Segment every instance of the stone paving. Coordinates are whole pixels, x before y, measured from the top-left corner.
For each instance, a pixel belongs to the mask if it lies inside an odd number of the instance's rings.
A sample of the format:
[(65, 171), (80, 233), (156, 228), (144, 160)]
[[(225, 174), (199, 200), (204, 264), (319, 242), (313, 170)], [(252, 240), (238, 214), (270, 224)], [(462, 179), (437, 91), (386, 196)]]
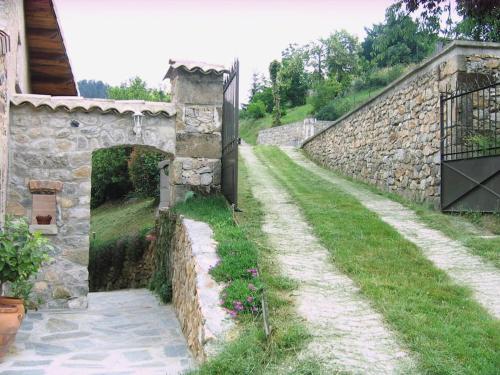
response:
[(241, 154), (247, 164), (252, 184), (253, 195), (263, 204), (266, 214), (263, 229), (276, 252), (278, 261), (282, 274), (298, 282), (299, 287), (295, 295), (298, 314), (304, 318), (312, 338), (306, 349), (298, 355), (301, 360), (319, 361), (327, 374), (342, 372), (358, 374), (380, 374), (415, 373), (413, 358), (398, 341), (396, 335), (386, 326), (381, 315), (375, 311), (350, 278), (339, 271), (331, 261), (329, 252), (320, 244), (298, 208), (289, 195), (276, 181), (262, 162), (258, 160), (249, 146), (241, 146)]
[(458, 284), (470, 287), (476, 299), (488, 312), (500, 320), (500, 272), (495, 266), (481, 258), (470, 253), (468, 249), (459, 242), (449, 238), (437, 230), (427, 227), (417, 216), (414, 212), (401, 204), (379, 195), (346, 180), (317, 165), (305, 157), (300, 151), (290, 148), (282, 148), (285, 153), (295, 162), (357, 198), (365, 207), (378, 214), (380, 218), (392, 226), (407, 239), (417, 245), (423, 252), (425, 256), (429, 259), (439, 268), (443, 270)]
[(15, 343), (0, 365), (0, 375), (104, 375), (133, 374), (149, 375), (179, 374), (194, 367), (195, 363), (190, 355), (172, 306), (161, 304), (147, 289), (92, 293), (89, 294), (89, 306), (87, 310), (54, 310), (28, 313), (18, 334)]

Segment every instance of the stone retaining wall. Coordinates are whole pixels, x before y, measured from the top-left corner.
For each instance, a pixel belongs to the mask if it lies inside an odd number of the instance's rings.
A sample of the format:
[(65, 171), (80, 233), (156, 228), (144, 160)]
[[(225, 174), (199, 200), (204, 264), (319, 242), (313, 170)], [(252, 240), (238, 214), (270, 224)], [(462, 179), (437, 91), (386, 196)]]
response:
[(348, 176), (376, 185), (384, 190), (397, 193), (411, 199), (438, 205), (440, 193), (440, 93), (448, 89), (463, 85), (478, 73), (498, 76), (500, 57), (500, 43), (454, 42), (444, 50), (392, 84), (379, 95), (341, 118), (325, 130), (306, 141), (303, 145), (305, 152), (315, 161)]
[(259, 131), (257, 139), (257, 144), (299, 147), (307, 139), (318, 133), (331, 125), (334, 121), (318, 121), (314, 119), (305, 119), (304, 121), (270, 128)]
[[(173, 295), (172, 300), (176, 313), (191, 351), (197, 360), (202, 361), (216, 354), (233, 323), (219, 302), (222, 286), (217, 284), (209, 273), (210, 269), (215, 266), (219, 260), (216, 251), (216, 243), (213, 238), (213, 233), (208, 224), (181, 217), (177, 218), (171, 243), (170, 256), (170, 271)], [(167, 214), (164, 219), (169, 219)]]

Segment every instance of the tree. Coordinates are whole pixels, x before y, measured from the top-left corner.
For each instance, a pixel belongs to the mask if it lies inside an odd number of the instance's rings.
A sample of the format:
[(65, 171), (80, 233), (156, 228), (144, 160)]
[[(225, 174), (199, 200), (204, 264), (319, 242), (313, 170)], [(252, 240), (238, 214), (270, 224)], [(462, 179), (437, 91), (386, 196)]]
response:
[(109, 85), (101, 81), (89, 80), (82, 80), (78, 82), (78, 86), (79, 92), (82, 97), (89, 98), (108, 98), (107, 93)]
[[(475, 40), (500, 42), (500, 5), (498, 0), (456, 0), (456, 13), (461, 16), (462, 20), (450, 24), (456, 37), (463, 37)], [(421, 18), (426, 26), (437, 33), (445, 34), (446, 28), (440, 26), (440, 19), (442, 14), (451, 10), (451, 2), (448, 0), (400, 0), (395, 4), (403, 5), (409, 13), (419, 12)]]
[(281, 125), (281, 116), (279, 84), (278, 80), (278, 76), (281, 65), (279, 61), (273, 60), (270, 64), (269, 69), (270, 77), (272, 85), (272, 89), (274, 102), (273, 113), (273, 125)]
[(353, 77), (357, 72), (359, 68), (359, 52), (360, 46), (356, 37), (344, 30), (333, 32), (328, 38), (321, 41), (324, 43), (326, 51), (326, 65), (329, 77), (335, 79), (342, 84), (344, 88), (348, 87), (351, 82)]
[(267, 83), (264, 76), (263, 75), (256, 72), (255, 71), (252, 75), (252, 82), (250, 90), (250, 102), (252, 102), (255, 95), (265, 89), (267, 85)]
[(157, 89), (148, 88), (146, 82), (139, 77), (135, 77), (130, 79), (126, 82), (118, 86), (109, 87), (108, 92), (108, 97), (112, 99), (121, 100), (137, 100), (154, 101), (158, 102), (161, 101), (170, 102), (170, 96), (161, 90)]
[(306, 95), (309, 88), (309, 84), (307, 75), (304, 64), (305, 56), (303, 51), (296, 50), (282, 59), (281, 67), (278, 74), (279, 88), (281, 94), (281, 98), (291, 105), (292, 107), (305, 104)]
[(377, 24), (373, 25), (372, 29), (366, 29), (367, 35), (362, 44), (362, 56), (380, 67), (393, 66), (399, 64), (408, 64), (418, 62), (432, 52), (438, 35), (429, 32), (428, 30), (423, 28), (409, 16), (403, 12), (399, 5), (394, 5), (386, 9), (385, 22), (381, 24)]
[(308, 52), (308, 61), (307, 65), (311, 67), (313, 71), (312, 76), (313, 83), (319, 82), (325, 80), (325, 75), (327, 71), (326, 62), (326, 43), (321, 39), (318, 41), (312, 42), (307, 46)]

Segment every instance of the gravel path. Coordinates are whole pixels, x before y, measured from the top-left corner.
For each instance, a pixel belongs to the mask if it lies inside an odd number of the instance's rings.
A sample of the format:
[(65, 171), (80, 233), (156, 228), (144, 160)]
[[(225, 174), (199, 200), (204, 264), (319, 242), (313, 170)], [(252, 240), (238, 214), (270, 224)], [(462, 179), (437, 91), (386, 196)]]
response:
[(288, 194), (274, 179), (262, 162), (258, 160), (249, 146), (241, 146), (241, 153), (248, 166), (253, 194), (263, 204), (266, 214), (263, 229), (276, 251), (282, 274), (295, 280), (299, 283), (296, 299), (298, 314), (304, 318), (313, 338), (307, 348), (299, 356), (303, 359), (319, 360), (328, 373), (339, 371), (358, 374), (390, 374), (412, 372), (413, 362), (408, 354), (400, 345), (394, 334), (386, 326), (380, 314), (374, 311), (366, 299), (362, 296), (354, 283), (334, 266), (328, 252), (318, 241), (301, 213)]
[(437, 267), (443, 270), (458, 284), (469, 287), (473, 292), (475, 299), (495, 317), (500, 320), (500, 271), (494, 266), (481, 258), (470, 253), (468, 249), (459, 242), (449, 238), (437, 230), (427, 227), (417, 216), (413, 211), (394, 201), (371, 192), (366, 189), (337, 176), (320, 167), (308, 159), (297, 149), (283, 148), (283, 150), (293, 161), (357, 198), (365, 207), (378, 214), (380, 218), (400, 232), (404, 237), (418, 246), (427, 258), (431, 260)]
[(122, 374), (139, 375), (168, 375), (179, 374), (191, 368), (195, 365), (189, 352), (178, 321), (171, 305), (163, 305), (147, 290), (141, 289), (94, 293), (89, 293), (89, 306), (87, 310), (67, 310), (35, 312), (28, 313), (17, 335), (15, 343), (0, 365), (0, 375), (95, 375), (99, 374), (114, 375)]

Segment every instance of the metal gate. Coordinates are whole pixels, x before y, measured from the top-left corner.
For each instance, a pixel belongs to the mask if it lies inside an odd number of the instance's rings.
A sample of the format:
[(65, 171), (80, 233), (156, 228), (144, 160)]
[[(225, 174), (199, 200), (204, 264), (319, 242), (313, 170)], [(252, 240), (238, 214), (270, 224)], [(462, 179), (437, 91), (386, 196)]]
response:
[(237, 207), (238, 177), (238, 145), (240, 141), (239, 136), (239, 62), (236, 60), (228, 75), (224, 78), (223, 99), (222, 136), (222, 191), (224, 195), (230, 203)]
[(441, 137), (441, 210), (451, 212), (469, 211), (482, 212), (500, 212), (500, 102), (498, 98), (500, 94), (500, 81), (471, 90), (462, 89), (449, 93), (441, 95), (440, 107)]

